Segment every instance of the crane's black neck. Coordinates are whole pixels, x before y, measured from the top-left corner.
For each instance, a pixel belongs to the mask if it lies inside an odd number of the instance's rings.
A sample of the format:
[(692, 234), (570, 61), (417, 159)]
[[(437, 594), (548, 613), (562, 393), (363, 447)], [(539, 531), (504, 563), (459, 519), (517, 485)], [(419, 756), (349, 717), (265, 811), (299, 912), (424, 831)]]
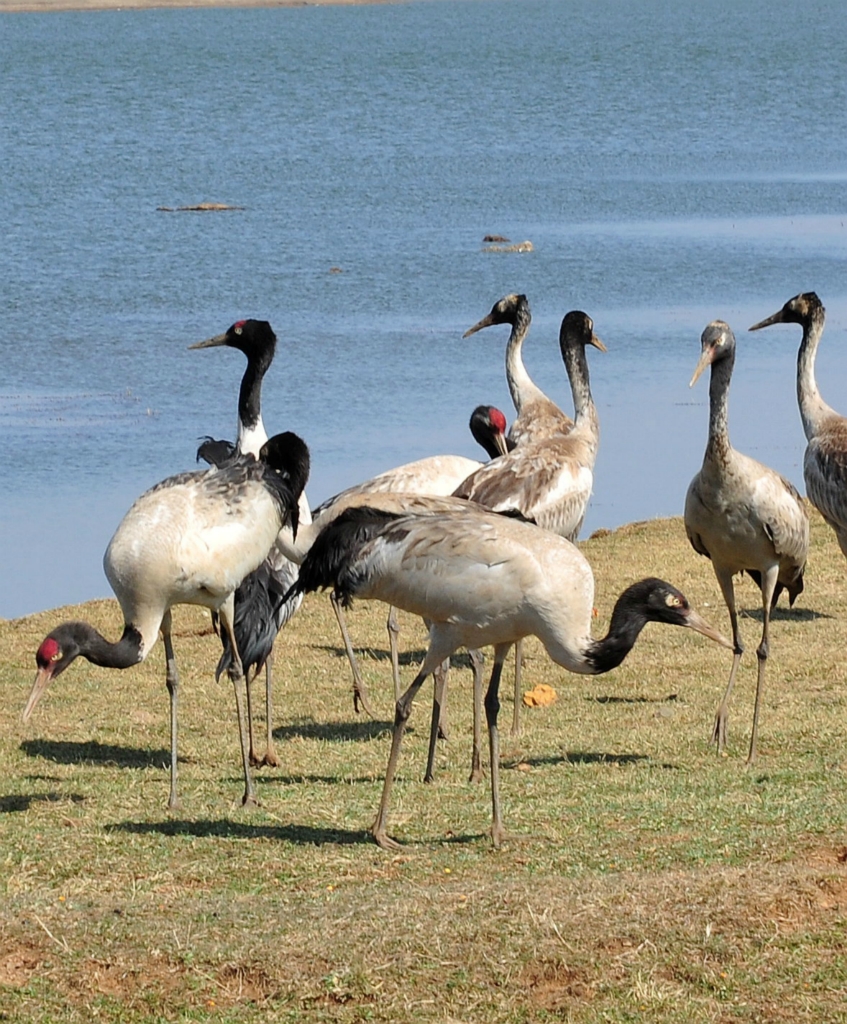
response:
[(647, 623), (653, 621), (676, 625), (687, 625), (686, 616), (689, 610), (684, 596), (669, 584), (656, 578), (646, 578), (633, 584), (621, 593), (613, 609), (608, 633), (604, 638), (591, 641), (585, 650), (584, 657), (593, 674), (602, 674), (619, 666), (634, 646), (642, 630)]
[(63, 651), (74, 657), (81, 656), (96, 665), (108, 668), (125, 669), (138, 663), (141, 659), (143, 638), (139, 630), (132, 624), (126, 624), (121, 638), (116, 642), (110, 642), (88, 623), (82, 621), (66, 623), (51, 634), (59, 643)]
[(587, 357), (584, 344), (578, 342), (571, 344), (562, 344), (561, 351), (572, 392), (576, 423), (597, 415), (590, 388), (590, 380)]
[(631, 608), (620, 609), (620, 599), (615, 608), (608, 633), (604, 638), (592, 641), (586, 653), (586, 660), (591, 666), (593, 674), (603, 674), (619, 666), (633, 648), (641, 631), (649, 620), (644, 613)]
[(248, 364), (241, 381), (238, 404), (238, 411), (240, 427), (240, 433), (249, 432), (255, 430), (261, 419), (261, 393), (263, 378), (270, 365), (271, 359), (264, 356), (248, 356)]

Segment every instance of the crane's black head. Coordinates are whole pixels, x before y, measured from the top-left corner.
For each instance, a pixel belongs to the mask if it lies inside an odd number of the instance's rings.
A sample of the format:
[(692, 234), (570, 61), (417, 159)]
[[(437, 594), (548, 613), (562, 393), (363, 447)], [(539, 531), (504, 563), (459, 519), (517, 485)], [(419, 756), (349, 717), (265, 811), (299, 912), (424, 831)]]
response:
[(470, 429), (474, 438), (484, 449), (491, 459), (508, 453), (509, 448), (506, 436), (507, 421), (502, 411), (495, 407), (488, 405), (480, 405), (474, 409), (470, 419)]
[(646, 578), (631, 585), (619, 596), (613, 611), (608, 634), (605, 638), (593, 642), (587, 653), (596, 673), (606, 672), (620, 664), (634, 645), (641, 630), (649, 621), (691, 628), (725, 647), (732, 648), (731, 643), (692, 608), (684, 594), (671, 584), (657, 578)]
[(825, 315), (825, 310), (819, 298), (815, 292), (799, 293), (787, 302), (781, 309), (771, 316), (750, 327), (750, 331), (758, 330), (776, 323), (793, 323), (805, 326), (814, 319)]
[(607, 351), (606, 346), (594, 332), (593, 320), (585, 312), (574, 310), (567, 313), (563, 319), (560, 328), (559, 337), (560, 349), (564, 353), (565, 349), (570, 347), (591, 345), (603, 352)]
[(523, 294), (509, 294), (495, 303), (488, 315), (478, 322), (464, 333), (463, 337), (467, 337), (488, 326), (507, 323), (514, 327), (520, 318), (524, 318), (529, 322), (530, 312), (527, 297)]
[(736, 342), (734, 334), (726, 321), (716, 320), (708, 324), (701, 336), (701, 355), (689, 384), (690, 387), (694, 385), (705, 368), (721, 360), (728, 359), (734, 361)]
[(51, 682), (67, 668), (81, 653), (81, 639), (77, 627), (84, 624), (69, 622), (56, 627), (42, 642), (35, 655), (37, 673), (25, 708), (22, 715), (23, 722), (27, 720)]
[(305, 487), (310, 473), (310, 454), (306, 443), (297, 435), (289, 430), (272, 436), (262, 447), (259, 454), (259, 459), (278, 475), (287, 480), (296, 502)]
[(225, 346), (235, 348), (243, 352), (249, 361), (260, 364), (266, 369), (274, 357), (277, 339), (268, 321), (249, 319), (238, 321), (230, 326), (226, 332), (189, 346), (189, 350)]

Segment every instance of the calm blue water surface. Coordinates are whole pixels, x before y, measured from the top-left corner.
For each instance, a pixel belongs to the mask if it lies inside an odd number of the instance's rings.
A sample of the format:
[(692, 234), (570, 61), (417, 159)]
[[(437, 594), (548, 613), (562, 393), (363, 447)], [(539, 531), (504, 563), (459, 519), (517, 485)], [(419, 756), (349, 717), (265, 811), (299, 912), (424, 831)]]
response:
[[(299, 431), (312, 448), (312, 502), (392, 465), (441, 451), (477, 455), (466, 425), (472, 406), (487, 400), (512, 413), (503, 368), (506, 327), (461, 337), (507, 291), (527, 292), (535, 317), (524, 355), (532, 376), (568, 410), (572, 406), (557, 344), (558, 321), (571, 307), (588, 310), (610, 351), (590, 357), (603, 434), (585, 532), (639, 518), (680, 513), (688, 480), (699, 467), (706, 435), (708, 383), (687, 389), (705, 323), (718, 316), (732, 323), (741, 342), (730, 408), (733, 443), (802, 484), (803, 439), (793, 386), (799, 328), (779, 327), (748, 336), (745, 329), (801, 290), (817, 290), (829, 311), (818, 376), (828, 401), (847, 413), (847, 7), (842, 0), (704, 0), (690, 5), (612, 0), (445, 0), (393, 6), (226, 10), (202, 9), (6, 15), (0, 19), (0, 120), (3, 138), (0, 377), (0, 616), (10, 617), (110, 593), (100, 562), (111, 533), (135, 496), (157, 480), (191, 466), (198, 435), (233, 437), (243, 357), (235, 351), (189, 352), (186, 346), (248, 316), (270, 319), (281, 341), (263, 393), (266, 426)], [(534, 243), (528, 255), (482, 252), (488, 231)], [(244, 210), (201, 214), (157, 211), (202, 201), (226, 202)]]

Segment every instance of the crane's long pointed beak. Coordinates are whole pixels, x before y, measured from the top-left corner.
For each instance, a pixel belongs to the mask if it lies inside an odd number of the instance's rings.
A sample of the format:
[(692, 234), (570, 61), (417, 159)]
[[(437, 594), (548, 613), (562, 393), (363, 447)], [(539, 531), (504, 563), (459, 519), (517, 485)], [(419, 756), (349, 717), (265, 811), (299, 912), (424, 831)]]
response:
[(223, 346), (227, 344), (228, 333), (223, 333), (188, 346), (189, 350), (203, 349), (203, 348)]
[(783, 322), (783, 311), (779, 310), (771, 316), (759, 322), (748, 328), (749, 331), (755, 331), (773, 324)]
[(590, 344), (599, 350), (604, 353), (608, 351), (606, 345), (602, 341), (597, 335), (592, 333)]
[(507, 455), (509, 451), (507, 440), (504, 434), (497, 432), (494, 436), (493, 440), (500, 456)]
[(49, 668), (43, 668), (38, 670), (25, 707), (22, 713), (21, 718), (23, 722), (27, 721), (52, 680), (52, 673)]
[(713, 354), (711, 349), (704, 349), (701, 354), (700, 358), (693, 374), (688, 386), (692, 388), (703, 372), (711, 363)]
[(482, 329), (491, 325), (496, 322), (492, 314), (489, 314), (463, 333), (463, 338), (466, 338)]
[(734, 650), (732, 643), (713, 627), (693, 608), (689, 608), (686, 625), (708, 638), (729, 649)]

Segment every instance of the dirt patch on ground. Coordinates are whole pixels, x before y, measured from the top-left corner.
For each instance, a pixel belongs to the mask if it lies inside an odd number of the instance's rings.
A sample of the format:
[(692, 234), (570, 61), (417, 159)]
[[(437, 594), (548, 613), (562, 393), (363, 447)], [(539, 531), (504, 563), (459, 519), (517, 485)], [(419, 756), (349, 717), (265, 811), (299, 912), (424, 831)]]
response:
[(562, 964), (541, 961), (527, 965), (520, 975), (519, 984), (525, 989), (532, 1004), (550, 1013), (556, 1013), (564, 1010), (576, 1003), (590, 1002), (594, 998), (595, 990), (585, 971), (568, 967)]
[(4, 946), (0, 953), (0, 986), (6, 986), (14, 988), (21, 988), (28, 984), (32, 976), (37, 970), (43, 959), (43, 951), (34, 945), (18, 942), (14, 942)]

